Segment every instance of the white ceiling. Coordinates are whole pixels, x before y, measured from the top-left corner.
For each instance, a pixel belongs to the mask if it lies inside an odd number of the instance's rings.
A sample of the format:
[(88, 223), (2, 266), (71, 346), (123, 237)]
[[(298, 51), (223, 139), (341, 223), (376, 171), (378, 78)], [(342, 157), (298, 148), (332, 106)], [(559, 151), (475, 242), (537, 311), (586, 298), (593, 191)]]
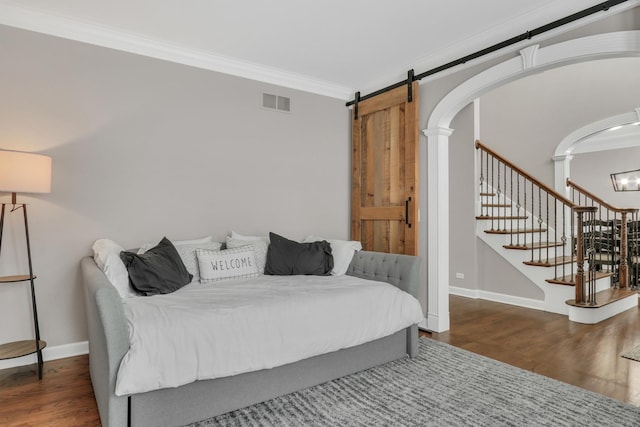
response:
[[(449, 0), (443, 1), (409, 0), (124, 0), (0, 0), (0, 24), (22, 28), (155, 57), (344, 99), (350, 98), (357, 89), (365, 93), (406, 78), (407, 70), (413, 68), (419, 73), (599, 3), (602, 0)], [(628, 8), (639, 0), (631, 0), (613, 9)]]

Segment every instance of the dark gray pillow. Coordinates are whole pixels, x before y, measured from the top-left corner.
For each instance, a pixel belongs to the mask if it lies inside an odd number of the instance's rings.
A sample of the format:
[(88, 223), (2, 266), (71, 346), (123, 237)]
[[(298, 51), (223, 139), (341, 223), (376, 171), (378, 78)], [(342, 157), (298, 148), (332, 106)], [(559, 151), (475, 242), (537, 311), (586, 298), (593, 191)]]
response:
[(265, 269), (264, 273), (268, 275), (329, 275), (333, 268), (334, 262), (330, 244), (326, 241), (319, 241), (307, 243), (301, 243), (290, 240), (274, 233), (270, 233), (270, 243), (268, 248)]
[(131, 252), (122, 251), (119, 256), (128, 270), (130, 283), (133, 289), (142, 294), (148, 296), (159, 294), (165, 294), (173, 292), (191, 282), (193, 276), (188, 272), (185, 266), (173, 244), (165, 236), (158, 245), (139, 255)]

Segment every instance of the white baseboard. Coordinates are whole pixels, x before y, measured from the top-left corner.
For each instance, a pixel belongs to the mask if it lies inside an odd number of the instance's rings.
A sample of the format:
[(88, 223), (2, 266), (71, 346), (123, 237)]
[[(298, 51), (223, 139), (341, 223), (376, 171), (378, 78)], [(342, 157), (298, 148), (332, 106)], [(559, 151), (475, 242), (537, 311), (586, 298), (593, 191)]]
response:
[(476, 299), (481, 299), (518, 306), (528, 308), (544, 311), (545, 309), (545, 304), (543, 300), (537, 300), (492, 292), (480, 290), (475, 290), (450, 286), (449, 289), (450, 294)]
[(423, 321), (421, 324), (423, 329), (430, 332), (434, 332), (439, 333), (447, 331), (450, 329), (450, 325), (449, 312), (436, 315), (427, 313), (426, 324), (425, 326)]
[[(42, 352), (44, 362), (45, 361), (55, 360), (70, 357), (87, 354), (89, 353), (88, 341), (74, 343), (48, 347), (45, 347)], [(29, 365), (37, 363), (37, 357), (35, 353), (33, 354), (16, 358), (4, 360), (0, 360), (0, 370), (21, 366)]]

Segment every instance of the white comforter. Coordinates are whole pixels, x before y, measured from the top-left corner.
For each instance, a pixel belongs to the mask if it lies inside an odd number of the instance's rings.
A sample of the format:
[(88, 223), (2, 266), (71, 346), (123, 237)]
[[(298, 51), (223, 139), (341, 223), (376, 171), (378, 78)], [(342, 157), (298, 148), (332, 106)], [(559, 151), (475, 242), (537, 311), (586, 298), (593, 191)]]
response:
[(262, 276), (250, 279), (229, 280), (208, 284), (193, 283), (169, 295), (123, 299), (129, 327), (130, 348), (121, 362), (117, 378), (116, 392), (119, 396), (178, 386), (198, 380), (222, 377), (279, 366), (317, 355), (357, 345), (392, 334), (423, 319), (421, 307), (415, 298), (389, 284), (346, 276)]

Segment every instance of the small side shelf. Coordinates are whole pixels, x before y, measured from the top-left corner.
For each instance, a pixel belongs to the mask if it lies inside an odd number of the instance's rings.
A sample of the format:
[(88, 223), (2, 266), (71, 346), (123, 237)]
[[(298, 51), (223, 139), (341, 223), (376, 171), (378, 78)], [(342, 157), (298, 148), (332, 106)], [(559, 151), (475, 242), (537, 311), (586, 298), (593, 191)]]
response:
[(42, 380), (43, 366), (42, 350), (46, 347), (46, 342), (40, 339), (35, 300), (35, 291), (33, 287), (34, 280), (36, 279), (36, 275), (13, 275), (9, 276), (0, 276), (0, 284), (5, 284), (21, 282), (31, 282), (32, 301), (34, 312), (34, 320), (36, 340), (24, 340), (5, 343), (0, 345), (0, 360), (11, 359), (26, 356), (32, 354), (37, 353), (38, 378)]
[(24, 340), (22, 341), (17, 341), (4, 344), (0, 345), (0, 360), (10, 359), (24, 356), (35, 353), (42, 350), (46, 347), (46, 342), (42, 340), (38, 341), (36, 346), (36, 340)]

